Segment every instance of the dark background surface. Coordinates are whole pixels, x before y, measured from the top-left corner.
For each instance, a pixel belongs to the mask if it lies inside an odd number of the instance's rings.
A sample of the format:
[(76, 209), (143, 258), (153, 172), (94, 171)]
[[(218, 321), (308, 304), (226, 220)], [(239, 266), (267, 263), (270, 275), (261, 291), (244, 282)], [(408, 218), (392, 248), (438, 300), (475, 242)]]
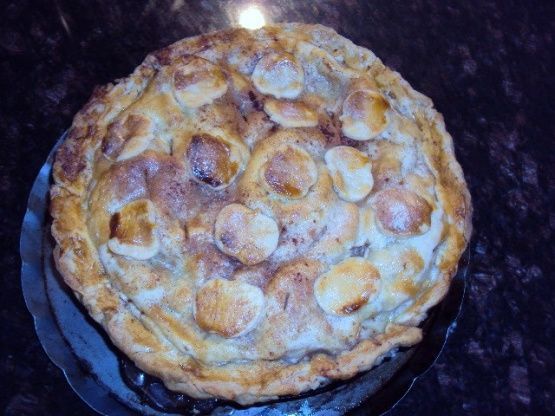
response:
[[(390, 415), (461, 415), (550, 414), (555, 412), (555, 278), (555, 109), (554, 66), (555, 1), (388, 1), (303, 2), (281, 1), (259, 3), (271, 21), (301, 21), (327, 24), (358, 44), (372, 49), (385, 63), (398, 71), (418, 90), (431, 97), (439, 111), (443, 113), (472, 194), (475, 212), (467, 295), (457, 328), (440, 358)], [(129, 74), (148, 52), (184, 37), (229, 26), (247, 2), (122, 1), (60, 0), (35, 2), (20, 0), (0, 2), (0, 138), (3, 152), (0, 161), (2, 285), (0, 291), (0, 410), (6, 415), (37, 415), (94, 414), (71, 390), (60, 371), (47, 358), (35, 335), (31, 317), (24, 305), (20, 285), (18, 244), (20, 227), (32, 182), (53, 144), (71, 122), (72, 115), (85, 103), (94, 86)]]

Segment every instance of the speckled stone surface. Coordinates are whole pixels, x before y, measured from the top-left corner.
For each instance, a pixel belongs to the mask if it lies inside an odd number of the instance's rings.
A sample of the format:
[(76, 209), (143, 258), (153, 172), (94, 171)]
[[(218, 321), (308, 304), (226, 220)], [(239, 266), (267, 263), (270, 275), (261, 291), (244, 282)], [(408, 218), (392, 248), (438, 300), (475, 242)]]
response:
[[(298, 1), (258, 2), (272, 21), (318, 22), (332, 27), (355, 42), (371, 49), (387, 64), (400, 72), (416, 89), (431, 97), (444, 115), (473, 196), (475, 210), (469, 288), (457, 329), (434, 367), (424, 375), (390, 415), (461, 415), (552, 414), (555, 410), (555, 271), (555, 60), (555, 3), (551, 1), (474, 0), (465, 2), (431, 1)], [(69, 125), (73, 114), (85, 103), (94, 86), (128, 74), (148, 52), (184, 37), (235, 24), (237, 12), (249, 2), (169, 1), (90, 1), (80, 0), (34, 1), (3, 1), (0, 34), (0, 136), (2, 151), (0, 166), (2, 286), (0, 290), (0, 410), (6, 415), (37, 415), (94, 414), (68, 387), (61, 372), (50, 362), (40, 347), (21, 294), (18, 247), (20, 226), (32, 182), (54, 142)]]

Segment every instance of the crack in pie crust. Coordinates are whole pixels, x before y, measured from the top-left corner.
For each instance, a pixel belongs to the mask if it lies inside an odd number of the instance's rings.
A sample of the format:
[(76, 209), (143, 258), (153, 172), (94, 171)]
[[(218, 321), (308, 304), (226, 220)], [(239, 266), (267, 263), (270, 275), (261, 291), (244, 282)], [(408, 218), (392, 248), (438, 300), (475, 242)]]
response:
[(162, 379), (167, 387), (197, 398), (219, 397), (246, 404), (297, 394), (370, 368), (400, 346), (412, 346), (423, 337), (418, 326), (430, 308), (443, 298), (471, 234), (471, 201), (460, 166), (455, 160), (452, 141), (430, 100), (418, 92), (368, 50), (319, 25), (281, 24), (252, 31), (232, 29), (185, 39), (148, 56), (129, 77), (95, 90), (91, 99), (75, 117), (68, 138), (57, 153), (51, 194), (52, 232), (57, 244), (54, 253), (57, 269), (93, 318), (103, 326), (115, 345), (145, 371)]

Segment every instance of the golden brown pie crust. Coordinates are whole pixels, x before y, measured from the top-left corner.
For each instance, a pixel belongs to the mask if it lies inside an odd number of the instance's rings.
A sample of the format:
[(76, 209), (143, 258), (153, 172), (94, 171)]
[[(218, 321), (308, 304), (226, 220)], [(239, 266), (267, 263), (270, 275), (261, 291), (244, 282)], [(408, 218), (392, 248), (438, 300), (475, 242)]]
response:
[[(467, 188), (442, 117), (428, 100), (370, 52), (321, 25), (281, 24), (253, 31), (231, 29), (185, 39), (148, 56), (129, 77), (97, 89), (75, 118), (68, 136), (56, 156), (51, 194), (52, 233), (56, 241), (54, 259), (65, 281), (118, 348), (145, 371), (162, 379), (168, 388), (199, 398), (219, 397), (247, 404), (297, 394), (369, 369), (398, 347), (414, 345), (423, 337), (418, 326), (430, 308), (444, 297), (470, 236), (472, 208)], [(345, 272), (353, 263), (361, 270), (372, 270), (371, 276)], [(353, 150), (324, 154), (336, 146), (350, 146)], [(219, 217), (218, 233), (213, 227)]]

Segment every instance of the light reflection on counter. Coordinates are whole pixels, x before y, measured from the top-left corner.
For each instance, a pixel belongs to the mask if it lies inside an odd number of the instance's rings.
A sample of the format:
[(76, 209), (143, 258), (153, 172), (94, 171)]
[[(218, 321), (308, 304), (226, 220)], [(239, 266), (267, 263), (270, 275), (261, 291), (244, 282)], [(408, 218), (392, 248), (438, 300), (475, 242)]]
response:
[(263, 27), (266, 23), (266, 19), (262, 11), (258, 6), (254, 5), (249, 5), (240, 10), (238, 14), (238, 22), (239, 26), (252, 30), (257, 29)]

